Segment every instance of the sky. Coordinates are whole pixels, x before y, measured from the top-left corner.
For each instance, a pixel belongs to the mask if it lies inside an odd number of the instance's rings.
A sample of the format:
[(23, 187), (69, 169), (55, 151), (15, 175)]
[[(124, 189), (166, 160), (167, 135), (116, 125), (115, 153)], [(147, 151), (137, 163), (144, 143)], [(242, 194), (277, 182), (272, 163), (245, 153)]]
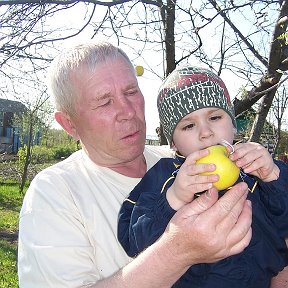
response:
[(161, 84), (161, 82), (159, 78), (154, 77), (146, 71), (144, 70), (144, 74), (142, 76), (138, 76), (138, 83), (143, 95), (144, 95), (145, 101), (145, 112), (147, 131), (146, 136), (147, 134), (147, 138), (151, 138), (149, 136), (152, 138), (157, 136), (155, 129), (159, 126), (159, 120), (157, 108), (157, 93), (159, 88)]

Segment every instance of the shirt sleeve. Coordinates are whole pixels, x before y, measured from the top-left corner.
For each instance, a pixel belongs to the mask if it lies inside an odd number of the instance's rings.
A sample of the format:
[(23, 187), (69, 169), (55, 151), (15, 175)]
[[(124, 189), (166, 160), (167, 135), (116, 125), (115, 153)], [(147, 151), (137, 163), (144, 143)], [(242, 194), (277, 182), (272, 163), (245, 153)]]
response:
[(24, 288), (38, 288), (55, 287), (62, 288), (82, 287), (92, 283), (96, 283), (99, 279), (99, 273), (94, 262), (93, 249), (87, 238), (80, 215), (66, 184), (55, 175), (48, 176), (44, 174), (44, 176), (35, 178), (26, 193), (24, 202), (20, 213), (19, 230), (18, 263), (19, 287)]
[(172, 182), (165, 186), (165, 190), (161, 193), (162, 186), (166, 179), (161, 172), (161, 164), (158, 163), (153, 167), (148, 172), (130, 194), (129, 198), (125, 200), (119, 214), (118, 229), (118, 239), (128, 255), (133, 258), (146, 248), (155, 242), (163, 233), (168, 223), (176, 211), (171, 208), (166, 198), (166, 191), (171, 186)]
[(275, 161), (276, 165), (279, 167), (280, 171), (279, 177), (276, 181), (267, 182), (259, 181), (260, 193), (260, 198), (263, 203), (268, 211), (268, 212), (271, 217), (273, 222), (277, 228), (281, 237), (286, 238), (288, 237), (288, 165), (281, 161)]

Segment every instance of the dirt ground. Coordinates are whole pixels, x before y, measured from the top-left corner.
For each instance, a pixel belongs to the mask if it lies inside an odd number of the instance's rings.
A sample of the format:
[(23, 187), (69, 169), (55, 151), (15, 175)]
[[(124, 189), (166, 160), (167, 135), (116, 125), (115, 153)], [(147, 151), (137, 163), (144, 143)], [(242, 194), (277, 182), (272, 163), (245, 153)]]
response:
[[(21, 173), (19, 170), (17, 161), (18, 159), (17, 155), (1, 154), (0, 155), (0, 179), (13, 180), (19, 182), (20, 182), (21, 177)], [(34, 178), (36, 174), (45, 168), (53, 164), (53, 163), (45, 163), (41, 164), (30, 164), (28, 170), (28, 177), (30, 181)]]
[(0, 154), (0, 162), (9, 161), (13, 161), (18, 159), (18, 156), (17, 155), (9, 154), (3, 153), (5, 154)]

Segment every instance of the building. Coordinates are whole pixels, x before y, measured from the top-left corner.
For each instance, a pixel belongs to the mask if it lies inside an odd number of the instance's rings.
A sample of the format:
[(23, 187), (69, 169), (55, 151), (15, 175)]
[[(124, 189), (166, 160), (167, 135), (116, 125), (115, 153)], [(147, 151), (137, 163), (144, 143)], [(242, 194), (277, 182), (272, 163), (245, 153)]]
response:
[(159, 146), (160, 144), (159, 137), (154, 135), (147, 135), (146, 138), (145, 144), (148, 145)]
[(27, 109), (25, 105), (18, 101), (14, 101), (6, 99), (0, 99), (0, 153), (18, 154), (17, 153), (20, 146), (19, 128), (13, 124), (13, 116), (16, 114), (25, 112)]

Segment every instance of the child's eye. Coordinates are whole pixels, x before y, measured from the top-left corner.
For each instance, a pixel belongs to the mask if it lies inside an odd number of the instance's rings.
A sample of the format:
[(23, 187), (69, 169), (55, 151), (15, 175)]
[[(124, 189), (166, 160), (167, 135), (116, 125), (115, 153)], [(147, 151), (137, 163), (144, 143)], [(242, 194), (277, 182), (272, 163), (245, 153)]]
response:
[(212, 121), (216, 121), (222, 119), (222, 116), (218, 115), (216, 116), (211, 116), (210, 119)]
[(186, 130), (192, 129), (195, 125), (191, 123), (192, 124), (189, 124), (183, 127), (184, 132)]

